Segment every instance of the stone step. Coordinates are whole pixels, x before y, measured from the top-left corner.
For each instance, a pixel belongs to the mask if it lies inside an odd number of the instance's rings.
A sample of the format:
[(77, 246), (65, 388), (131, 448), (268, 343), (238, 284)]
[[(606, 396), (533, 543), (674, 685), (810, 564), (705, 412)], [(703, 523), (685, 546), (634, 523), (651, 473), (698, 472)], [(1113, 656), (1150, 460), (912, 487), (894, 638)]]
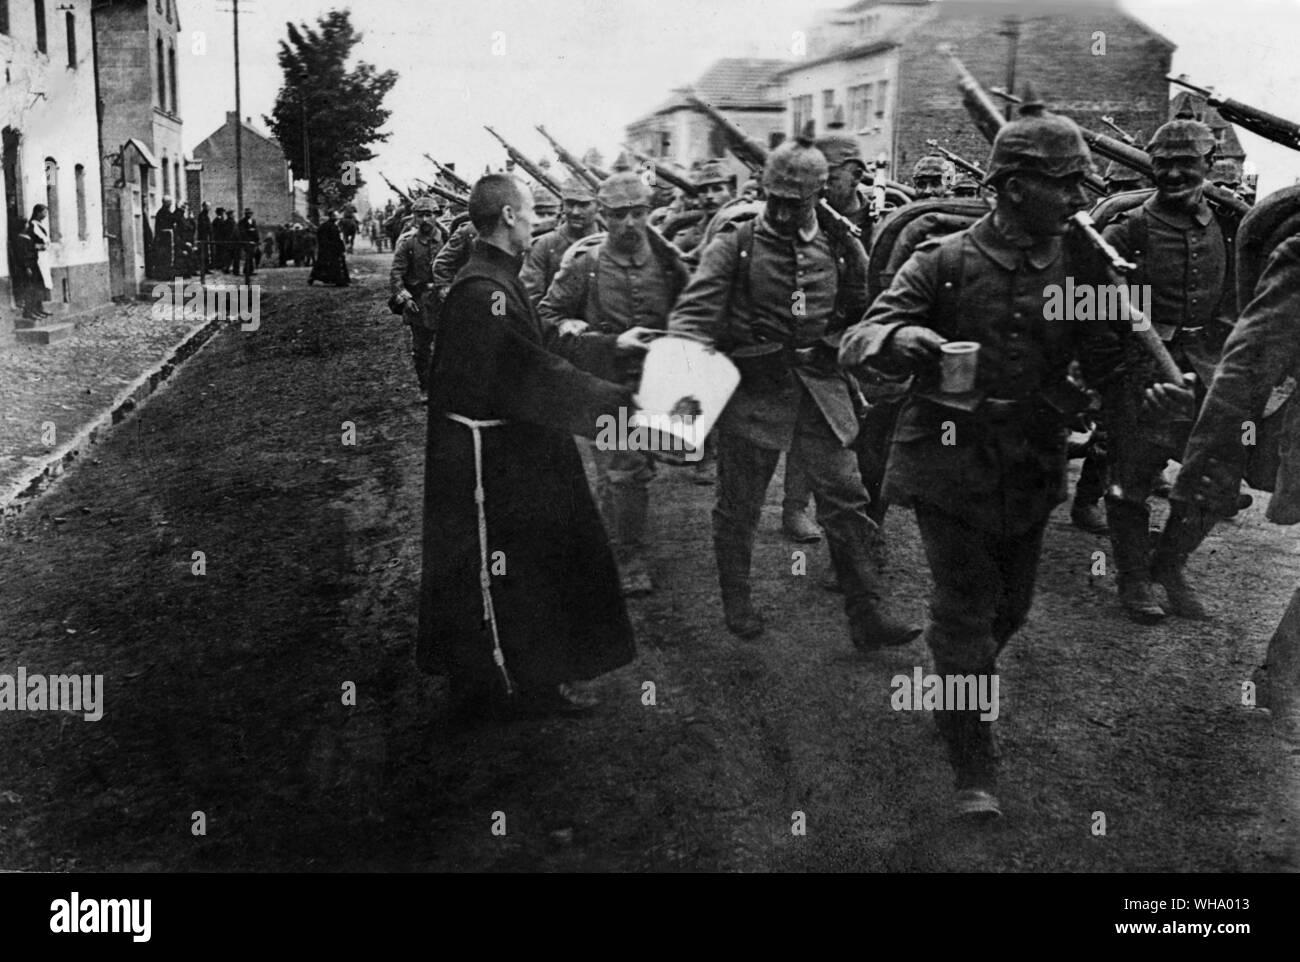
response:
[(16, 327), (14, 333), (17, 344), (26, 344), (47, 345), (63, 339), (71, 335), (77, 326), (71, 322), (64, 322), (28, 327)]
[(69, 313), (70, 309), (70, 305), (65, 302), (42, 302), (41, 306), (42, 310), (54, 315), (60, 315)]

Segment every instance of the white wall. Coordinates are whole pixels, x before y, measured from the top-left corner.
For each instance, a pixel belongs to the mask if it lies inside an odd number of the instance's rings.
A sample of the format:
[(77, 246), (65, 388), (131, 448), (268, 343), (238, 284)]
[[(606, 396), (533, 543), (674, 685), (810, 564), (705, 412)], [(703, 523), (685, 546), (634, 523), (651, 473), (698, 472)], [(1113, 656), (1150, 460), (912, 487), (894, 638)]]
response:
[[(77, 68), (69, 67), (63, 6), (69, 5), (69, 0), (46, 0), (47, 54), (37, 52), (34, 16), (29, 3), (10, 3), (10, 35), (0, 35), (0, 57), (8, 74), (0, 79), (0, 127), (13, 126), (21, 132), (22, 217), (28, 217), (35, 203), (46, 203), (45, 158), (52, 157), (59, 163), (58, 186), (61, 241), (50, 246), (50, 262), (53, 267), (100, 263), (107, 259), (103, 225), (101, 178), (94, 91), (95, 87), (90, 0), (71, 0), (76, 20)], [(79, 239), (75, 165), (83, 164), (87, 230), (86, 240)], [(8, 244), (8, 219), (0, 216), (0, 243)], [(0, 258), (0, 276), (8, 276), (8, 258)]]

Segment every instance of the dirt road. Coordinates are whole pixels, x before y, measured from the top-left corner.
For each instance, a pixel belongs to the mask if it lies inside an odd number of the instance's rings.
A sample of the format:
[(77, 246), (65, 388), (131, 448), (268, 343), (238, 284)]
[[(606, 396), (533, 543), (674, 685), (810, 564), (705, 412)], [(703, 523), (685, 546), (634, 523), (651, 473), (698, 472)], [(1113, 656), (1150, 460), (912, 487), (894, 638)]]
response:
[[(891, 679), (930, 665), (921, 645), (867, 658), (850, 649), (838, 599), (817, 585), (828, 562), (823, 545), (810, 550), (807, 574), (792, 574), (792, 547), (779, 534), (779, 488), (772, 491), (754, 567), (770, 630), (758, 642), (738, 642), (722, 628), (707, 521), (713, 492), (666, 468), (652, 488), (658, 594), (631, 604), (641, 653), (636, 663), (592, 685), (605, 704), (596, 718), (455, 729), (444, 722), (445, 686), (413, 671), (424, 421), (399, 324), (383, 307), (383, 255), (354, 257), (358, 285), (344, 290), (305, 287), (305, 270), (268, 271), (259, 330), (226, 329), (44, 499), (0, 530), (0, 672), (103, 674), (103, 719), (56, 712), (0, 711), (0, 868), (39, 870), (423, 870), (1296, 871), (1300, 746), (1288, 724), (1241, 705), (1241, 692), (1300, 573), (1294, 537), (1264, 522), (1260, 504), (1217, 533), (1190, 568), (1211, 591), (1212, 620), (1137, 628), (1118, 615), (1112, 577), (1092, 577), (1094, 553), (1110, 546), (1053, 518), (1032, 620), (1002, 659), (1000, 726), (1005, 820), (974, 830), (948, 820), (950, 775), (928, 714), (890, 709)], [(922, 617), (929, 582), (910, 513), (890, 513), (891, 583), (911, 614)]]

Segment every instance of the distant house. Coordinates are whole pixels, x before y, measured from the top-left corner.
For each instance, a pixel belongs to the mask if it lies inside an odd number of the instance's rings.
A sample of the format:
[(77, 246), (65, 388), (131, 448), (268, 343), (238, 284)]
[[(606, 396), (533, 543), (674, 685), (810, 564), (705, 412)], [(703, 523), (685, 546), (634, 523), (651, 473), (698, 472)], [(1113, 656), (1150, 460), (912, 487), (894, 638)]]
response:
[(774, 146), (783, 139), (786, 126), (784, 103), (769, 85), (774, 73), (788, 62), (780, 59), (734, 58), (717, 61), (691, 87), (674, 90), (670, 97), (649, 113), (625, 127), (627, 145), (668, 164), (688, 169), (696, 162), (711, 158), (726, 158), (741, 183), (746, 178), (748, 169), (727, 152), (726, 140), (709, 118), (686, 100), (686, 93), (692, 89), (699, 98), (712, 104), (750, 137), (766, 147)]
[(105, 170), (104, 201), (114, 296), (139, 294), (153, 250), (152, 222), (164, 199), (177, 203), (189, 201), (182, 144), (177, 53), (181, 24), (173, 0), (97, 0), (93, 13), (100, 88), (100, 135), (110, 166)]
[(9, 256), (0, 259), (0, 306), (13, 307), (13, 239), (38, 202), (48, 206), (51, 243), (48, 252), (54, 286), (47, 309), (57, 311), (106, 303), (109, 296), (108, 265), (101, 208), (100, 151), (95, 115), (95, 72), (90, 0), (33, 0), (21, 3), (0, 3), (0, 55), (5, 83), (0, 86), (0, 163), (6, 216), (0, 220), (0, 237)]
[[(282, 149), (275, 139), (255, 127), (246, 118), (241, 128), (243, 180), (243, 208), (251, 208), (264, 235), (270, 234), (275, 226), (292, 221), (294, 211), (294, 194), (289, 166)], [(202, 163), (202, 196), (213, 208), (237, 209), (235, 145), (236, 114), (232, 111), (226, 114), (226, 122), (198, 145), (193, 152), (195, 160)], [(239, 208), (236, 218), (243, 215)]]
[(778, 71), (779, 93), (788, 109), (786, 131), (792, 133), (811, 120), (819, 136), (838, 112), (868, 158), (884, 155), (896, 180), (907, 180), (916, 161), (928, 152), (927, 138), (983, 164), (990, 147), (968, 118), (951, 65), (936, 47), (950, 43), (983, 87), (1033, 84), (1050, 108), (1103, 133), (1098, 117), (1110, 114), (1122, 128), (1149, 136), (1167, 117), (1169, 69), (1175, 45), (1109, 0), (1097, 0), (1087, 5), (1054, 0), (1015, 4), (993, 0), (865, 0), (822, 15), (806, 32), (806, 53)]

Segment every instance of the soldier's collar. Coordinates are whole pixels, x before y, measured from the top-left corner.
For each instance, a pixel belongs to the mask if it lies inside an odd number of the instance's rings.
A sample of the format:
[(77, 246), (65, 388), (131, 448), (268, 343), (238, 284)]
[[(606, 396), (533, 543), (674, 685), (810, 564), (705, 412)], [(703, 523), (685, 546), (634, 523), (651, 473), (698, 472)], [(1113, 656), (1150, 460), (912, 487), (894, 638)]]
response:
[(641, 244), (634, 252), (624, 252), (609, 244), (604, 245), (605, 254), (618, 265), (624, 267), (643, 267), (649, 261), (651, 254), (650, 244), (647, 236), (646, 242)]
[[(817, 238), (820, 232), (820, 228), (815, 212), (809, 223), (800, 228), (797, 233), (799, 240), (805, 243), (811, 243)], [(767, 216), (766, 209), (759, 214), (760, 224), (765, 231), (775, 237), (788, 239), (774, 228)]]
[(1153, 195), (1147, 202), (1145, 206), (1149, 214), (1169, 226), (1181, 229), (1189, 229), (1194, 222), (1202, 228), (1207, 226), (1213, 218), (1213, 213), (1203, 195), (1194, 213), (1190, 213), (1165, 207), (1158, 204), (1157, 195)]
[(1042, 270), (1054, 262), (1061, 254), (1062, 246), (1059, 238), (1032, 239), (1027, 235), (1014, 236), (1003, 231), (995, 223), (994, 216), (991, 211), (970, 229), (970, 238), (983, 252), (1006, 270), (1011, 271), (1020, 268), (1022, 256), (1035, 270)]

